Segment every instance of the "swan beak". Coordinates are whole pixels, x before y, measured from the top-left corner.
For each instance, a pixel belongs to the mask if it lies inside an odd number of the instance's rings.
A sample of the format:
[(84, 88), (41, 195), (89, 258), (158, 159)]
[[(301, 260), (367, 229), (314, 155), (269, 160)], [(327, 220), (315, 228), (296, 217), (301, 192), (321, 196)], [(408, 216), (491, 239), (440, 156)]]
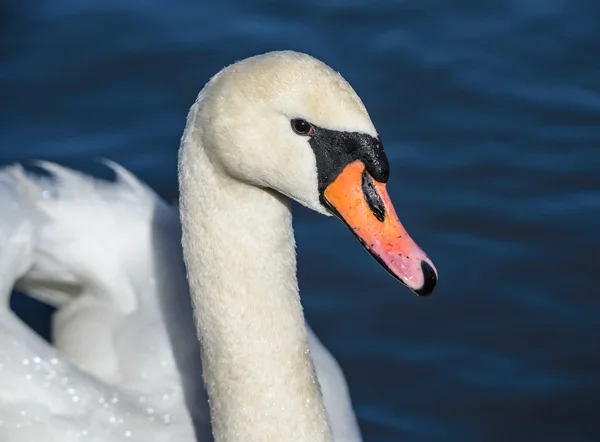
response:
[(358, 160), (347, 165), (329, 186), (323, 192), (323, 200), (330, 211), (344, 222), (373, 257), (392, 275), (403, 283), (418, 295), (425, 296), (431, 294), (437, 282), (437, 271), (431, 261), (424, 252), (411, 238), (399, 220), (387, 192), (385, 183), (376, 182), (367, 171), (363, 162)]

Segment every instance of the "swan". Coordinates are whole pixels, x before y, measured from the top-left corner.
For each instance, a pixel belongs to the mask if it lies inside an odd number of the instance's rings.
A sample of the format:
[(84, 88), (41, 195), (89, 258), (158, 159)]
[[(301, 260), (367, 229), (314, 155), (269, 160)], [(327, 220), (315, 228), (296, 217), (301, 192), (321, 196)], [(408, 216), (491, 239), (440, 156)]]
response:
[[(129, 254), (116, 260), (133, 268), (128, 278), (99, 281), (89, 277), (94, 272), (65, 273), (60, 263), (33, 247), (44, 228), (24, 221), (4, 237), (18, 244), (20, 259), (0, 259), (12, 271), (18, 287), (59, 307), (54, 323), (57, 346), (65, 360), (4, 312), (1, 316), (20, 352), (36, 354), (27, 364), (58, 366), (87, 391), (87, 398), (122, 391), (114, 406), (125, 403), (122, 413), (135, 422), (139, 432), (125, 431), (126, 438), (139, 434), (159, 441), (159, 428), (136, 421), (139, 404), (131, 404), (144, 382), (135, 385), (135, 373), (126, 374), (128, 364), (118, 364), (122, 356), (104, 331), (104, 324), (124, 326), (114, 338), (125, 338), (126, 348), (153, 343), (144, 332), (163, 336), (171, 368), (155, 376), (169, 379), (170, 396), (186, 402), (192, 418), (178, 413), (182, 436), (193, 422), (199, 440), (198, 414), (193, 411), (200, 401), (209, 405), (212, 434), (216, 442), (259, 441), (341, 441), (360, 440), (339, 367), (305, 324), (297, 285), (295, 248), (290, 209), (292, 199), (319, 213), (340, 218), (368, 251), (392, 275), (421, 296), (431, 293), (437, 281), (437, 269), (400, 224), (386, 190), (389, 168), (382, 143), (361, 100), (347, 82), (327, 65), (305, 54), (287, 51), (264, 54), (234, 63), (217, 73), (203, 88), (189, 112), (180, 147), (178, 162), (180, 224), (176, 218), (166, 237), (177, 239), (180, 225), (182, 256), (172, 241), (151, 241), (151, 264)], [(190, 298), (141, 296), (149, 272), (180, 272)], [(148, 190), (114, 164), (122, 186)], [(5, 382), (0, 389), (0, 405), (4, 408), (18, 393)], [(201, 355), (201, 365), (185, 342), (195, 328)], [(152, 351), (138, 358), (144, 373), (153, 372)], [(45, 405), (48, 409), (36, 422), (58, 417), (50, 395)], [(102, 297), (107, 287), (117, 293), (123, 283), (125, 295), (113, 300)], [(163, 225), (165, 207), (154, 202), (154, 219)], [(88, 241), (93, 252), (105, 246), (95, 232)], [(44, 164), (58, 176), (77, 176), (72, 172)], [(9, 190), (15, 190), (14, 182), (28, 181), (12, 170)], [(94, 406), (80, 421), (93, 428)], [(98, 344), (93, 346), (81, 341), (91, 333)], [(206, 388), (197, 388), (200, 369)], [(119, 234), (107, 246), (128, 239)], [(114, 270), (115, 262), (103, 261), (106, 269)], [(19, 202), (15, 212), (29, 210)], [(37, 183), (37, 193), (49, 183)], [(81, 266), (81, 257), (71, 266)]]

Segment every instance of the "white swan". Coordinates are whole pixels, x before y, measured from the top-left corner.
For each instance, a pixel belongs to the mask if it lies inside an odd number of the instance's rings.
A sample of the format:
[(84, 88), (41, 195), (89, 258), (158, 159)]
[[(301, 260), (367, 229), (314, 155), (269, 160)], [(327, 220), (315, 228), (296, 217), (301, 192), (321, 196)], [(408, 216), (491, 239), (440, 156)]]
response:
[[(293, 234), (289, 197), (321, 213), (340, 216), (380, 264), (419, 294), (430, 293), (438, 276), (430, 261), (400, 226), (385, 188), (389, 168), (377, 134), (360, 99), (342, 77), (314, 58), (293, 52), (277, 52), (248, 59), (224, 69), (207, 84), (190, 110), (179, 156), (180, 200), (184, 253), (211, 412), (213, 434), (216, 441), (341, 441), (360, 440), (339, 368), (306, 329), (298, 296)], [(185, 298), (166, 299), (140, 296), (153, 273), (176, 273), (182, 269), (174, 242), (145, 238), (151, 249), (145, 259), (113, 245), (131, 239), (124, 236), (104, 244), (102, 235), (95, 232), (88, 238), (92, 259), (100, 244), (119, 256), (118, 264), (130, 265), (132, 271), (123, 278), (95, 281), (89, 271), (63, 275), (65, 263), (53, 262), (25, 241), (21, 241), (22, 260), (11, 257), (1, 262), (25, 263), (11, 269), (31, 294), (63, 306), (54, 323), (59, 348), (79, 365), (104, 380), (103, 384), (62, 363), (83, 389), (105, 398), (112, 386), (128, 386), (114, 405), (130, 401), (146, 382), (136, 382), (136, 373), (150, 373), (154, 385), (169, 389), (170, 409), (182, 410), (176, 417), (184, 433), (190, 429), (181, 395), (185, 392), (190, 410), (205, 399), (197, 381), (199, 365), (184, 336), (194, 329)], [(153, 361), (152, 339), (144, 335), (148, 330), (171, 339), (163, 360), (178, 365), (169, 372), (162, 372)], [(135, 420), (142, 405), (126, 404), (123, 413), (136, 424), (136, 432), (125, 429), (127, 438), (150, 435), (158, 441), (160, 432)], [(153, 220), (177, 238), (177, 227), (169, 229), (164, 207), (156, 203)], [(11, 324), (17, 342), (29, 352), (33, 338)], [(134, 362), (125, 350), (140, 345), (150, 351)], [(15, 223), (22, 237), (41, 230), (26, 223)], [(10, 385), (0, 385), (0, 404), (12, 401)], [(100, 269), (122, 276), (116, 263), (104, 261)], [(92, 409), (83, 420), (90, 428), (100, 421)], [(124, 219), (111, 219), (115, 231), (128, 232)], [(320, 367), (332, 366), (337, 376), (321, 376)], [(57, 418), (49, 395), (45, 417)], [(48, 361), (48, 347), (33, 365)], [(125, 295), (106, 299), (106, 289)], [(193, 413), (197, 431), (202, 417)], [(108, 340), (105, 324), (111, 324), (112, 335)], [(95, 339), (93, 346), (84, 343), (88, 335)], [(20, 242), (13, 231), (6, 238)], [(78, 409), (94, 408), (89, 401)], [(310, 353), (317, 365), (318, 383)], [(124, 181), (135, 189), (131, 176)], [(142, 236), (156, 226), (143, 228)], [(123, 203), (132, 206), (137, 197)], [(48, 284), (47, 274), (56, 278)]]

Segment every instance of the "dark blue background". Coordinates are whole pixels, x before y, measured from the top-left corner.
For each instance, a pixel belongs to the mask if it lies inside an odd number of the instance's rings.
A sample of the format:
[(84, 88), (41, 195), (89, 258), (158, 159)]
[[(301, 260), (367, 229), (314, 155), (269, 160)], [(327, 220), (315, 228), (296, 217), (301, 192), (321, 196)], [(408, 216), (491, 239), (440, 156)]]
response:
[(480, 2), (464, 0), (308, 1), (303, 2), (155, 0), (32, 0), (5, 2), (0, 5), (0, 164), (41, 157), (88, 170), (98, 170), (93, 159), (105, 156), (126, 166), (169, 199), (176, 199), (176, 152), (188, 109), (203, 84), (223, 66), (241, 58), (274, 49), (293, 49), (311, 53), (342, 72), (362, 97), (384, 141), (393, 168), (389, 189), (403, 223), (436, 263), (441, 277), (433, 297), (420, 300), (394, 281), (360, 247), (342, 224), (295, 207), (301, 287), (308, 318), (345, 369), (366, 441), (547, 441), (600, 441), (600, 298), (595, 274), (599, 270), (600, 176), (600, 3), (592, 0), (513, 0)]

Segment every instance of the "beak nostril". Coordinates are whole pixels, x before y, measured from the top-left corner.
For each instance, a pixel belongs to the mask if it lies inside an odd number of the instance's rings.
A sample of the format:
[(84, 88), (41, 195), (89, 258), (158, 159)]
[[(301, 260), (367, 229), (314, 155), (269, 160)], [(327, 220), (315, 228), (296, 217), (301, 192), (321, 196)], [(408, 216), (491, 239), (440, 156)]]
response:
[(385, 219), (386, 215), (384, 203), (379, 195), (371, 178), (365, 169), (362, 174), (362, 187), (363, 195), (371, 211), (376, 218), (382, 223)]
[(425, 261), (421, 261), (421, 267), (423, 274), (424, 279), (423, 286), (419, 289), (414, 292), (420, 296), (425, 296), (430, 295), (433, 291), (436, 285), (437, 281), (437, 277), (435, 272), (429, 263)]

